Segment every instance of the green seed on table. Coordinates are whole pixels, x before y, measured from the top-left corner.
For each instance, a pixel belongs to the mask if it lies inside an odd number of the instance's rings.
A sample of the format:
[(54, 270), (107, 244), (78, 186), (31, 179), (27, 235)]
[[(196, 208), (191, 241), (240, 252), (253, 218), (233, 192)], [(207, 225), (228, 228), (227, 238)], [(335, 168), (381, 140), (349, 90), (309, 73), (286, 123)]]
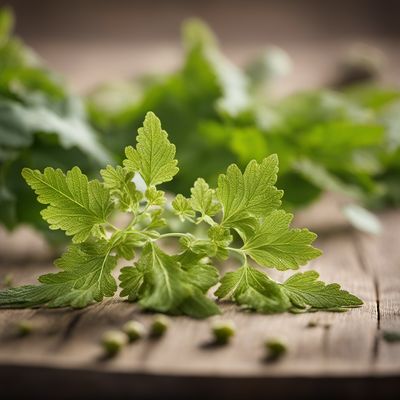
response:
[(168, 328), (170, 324), (170, 319), (164, 315), (156, 315), (151, 325), (150, 331), (150, 335), (153, 337), (159, 337), (163, 336), (168, 329)]
[(400, 342), (400, 331), (384, 331), (383, 333), (383, 337), (385, 341), (391, 343)]
[(124, 333), (128, 336), (130, 342), (132, 342), (139, 339), (144, 336), (145, 332), (145, 328), (143, 324), (137, 321), (133, 320), (129, 321), (124, 324), (122, 329)]
[(230, 340), (235, 334), (235, 326), (233, 322), (234, 321), (218, 321), (213, 324), (212, 329), (213, 335), (216, 343), (221, 344), (227, 344)]
[(5, 275), (3, 279), (2, 283), (4, 287), (9, 288), (13, 286), (13, 276), (10, 272), (9, 274)]
[(105, 332), (102, 337), (101, 341), (103, 348), (107, 355), (112, 356), (116, 355), (128, 342), (128, 336), (124, 333), (120, 331), (116, 330), (111, 330)]
[(271, 361), (273, 361), (277, 360), (283, 356), (284, 356), (287, 351), (287, 348), (285, 343), (278, 339), (270, 339), (265, 342), (265, 348), (267, 352), (267, 359)]
[(33, 332), (34, 328), (33, 323), (28, 320), (20, 320), (17, 324), (17, 330), (19, 335), (22, 336), (27, 336)]

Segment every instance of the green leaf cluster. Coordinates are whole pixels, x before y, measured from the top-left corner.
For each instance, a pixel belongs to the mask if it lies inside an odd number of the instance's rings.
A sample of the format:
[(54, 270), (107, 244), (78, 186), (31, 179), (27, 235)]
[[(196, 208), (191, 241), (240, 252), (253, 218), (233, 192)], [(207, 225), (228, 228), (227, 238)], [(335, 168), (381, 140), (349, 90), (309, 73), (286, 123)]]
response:
[(66, 169), (78, 164), (87, 172), (111, 160), (111, 156), (99, 141), (96, 133), (87, 120), (84, 105), (80, 99), (70, 94), (60, 78), (43, 66), (35, 53), (12, 34), (14, 22), (12, 13), (7, 9), (0, 9), (0, 223), (11, 229), (19, 223), (29, 223), (46, 232), (47, 228), (38, 217), (38, 208), (33, 195), (28, 191), (20, 175), (21, 167), (42, 168), (51, 165)]
[(166, 185), (171, 192), (188, 194), (193, 181), (200, 175), (211, 185), (217, 184), (218, 173), (231, 163), (236, 163), (242, 170), (253, 158), (260, 162), (269, 154), (278, 154), (280, 161), (280, 187), (286, 191), (284, 207), (288, 209), (302, 207), (318, 199), (323, 191), (334, 191), (345, 195), (353, 201), (365, 206), (377, 207), (400, 204), (400, 126), (399, 121), (400, 91), (377, 86), (369, 82), (340, 88), (328, 86), (310, 91), (296, 93), (277, 99), (273, 91), (274, 80), (288, 72), (289, 60), (283, 51), (272, 48), (241, 69), (230, 62), (220, 51), (216, 39), (206, 25), (197, 20), (189, 20), (183, 26), (184, 63), (176, 72), (163, 76), (148, 76), (127, 82), (122, 93), (128, 90), (136, 93), (116, 108), (112, 104), (119, 90), (100, 88), (88, 97), (92, 121), (109, 139), (108, 145), (118, 154), (131, 140), (132, 125), (138, 128), (147, 110), (151, 109), (160, 117), (178, 148), (178, 156), (182, 170), (178, 177)]
[[(220, 284), (214, 295), (223, 300), (233, 301), (242, 307), (264, 313), (273, 313), (293, 310), (306, 311), (310, 309), (343, 310), (361, 305), (361, 299), (342, 290), (337, 284), (326, 284), (318, 280), (318, 274), (313, 271), (295, 274), (283, 283), (276, 282), (263, 273), (261, 267), (275, 268), (281, 271), (296, 270), (322, 253), (312, 245), (317, 236), (306, 229), (296, 229), (289, 227), (293, 216), (280, 209), (283, 192), (275, 187), (278, 169), (278, 159), (274, 154), (259, 162), (251, 161), (243, 172), (234, 164), (219, 176), (217, 187), (212, 189), (203, 178), (196, 179), (189, 199), (179, 194), (170, 202), (157, 186), (172, 180), (178, 171), (174, 148), (156, 115), (149, 111), (138, 133), (136, 147), (127, 146), (122, 166), (108, 166), (100, 172), (101, 180), (90, 180), (76, 166), (65, 174), (60, 170), (48, 167), (42, 172), (26, 168), (22, 171), (23, 177), (36, 194), (39, 203), (46, 206), (40, 213), (52, 230), (62, 230), (73, 242), (55, 264), (59, 272), (39, 276), (39, 285), (28, 285), (0, 291), (0, 307), (69, 307), (81, 308), (115, 295), (119, 285), (121, 297), (138, 303), (142, 309), (172, 314), (183, 314), (202, 319), (220, 312), (218, 305), (211, 296), (210, 290)], [(185, 230), (179, 232), (168, 229), (165, 217), (171, 210), (178, 218), (201, 229), (197, 236)], [(220, 279), (218, 262), (234, 256), (241, 262), (237, 271), (227, 273)], [(120, 258), (129, 264), (122, 268), (117, 282), (114, 271)], [(143, 180), (146, 187), (139, 190), (139, 177)]]

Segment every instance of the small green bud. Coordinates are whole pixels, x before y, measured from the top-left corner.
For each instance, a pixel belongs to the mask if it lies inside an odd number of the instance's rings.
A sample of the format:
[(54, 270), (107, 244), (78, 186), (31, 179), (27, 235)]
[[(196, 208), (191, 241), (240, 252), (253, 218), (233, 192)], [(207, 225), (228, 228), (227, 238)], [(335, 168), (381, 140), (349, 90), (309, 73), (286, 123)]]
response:
[(3, 279), (3, 283), (2, 281), (4, 287), (9, 288), (13, 286), (13, 276), (10, 272), (9, 274), (6, 274)]
[(170, 319), (167, 317), (163, 315), (156, 315), (151, 325), (150, 334), (153, 337), (160, 337), (164, 335), (168, 328), (170, 323)]
[(277, 360), (283, 356), (287, 351), (287, 349), (286, 344), (281, 341), (278, 339), (270, 339), (265, 342), (265, 347), (267, 351), (267, 359), (273, 361)]
[(122, 329), (124, 333), (128, 336), (129, 341), (132, 342), (137, 340), (144, 336), (145, 332), (145, 328), (143, 324), (137, 321), (133, 320), (132, 320), (130, 321), (129, 321), (124, 324)]
[(316, 321), (312, 320), (310, 320), (307, 325), (308, 328), (314, 328), (318, 326), (318, 323)]
[(33, 332), (34, 328), (33, 323), (28, 320), (20, 320), (17, 324), (17, 329), (19, 336), (27, 336)]
[(112, 356), (116, 355), (122, 348), (122, 347), (126, 345), (128, 341), (128, 338), (126, 334), (120, 331), (116, 330), (111, 330), (105, 332), (102, 337), (101, 343), (107, 355)]
[(215, 339), (215, 342), (219, 344), (227, 344), (230, 340), (235, 334), (235, 326), (233, 322), (234, 321), (218, 321), (213, 324), (212, 329), (213, 334)]
[(384, 331), (383, 333), (383, 337), (386, 342), (392, 343), (399, 342), (400, 340), (400, 332), (396, 331)]

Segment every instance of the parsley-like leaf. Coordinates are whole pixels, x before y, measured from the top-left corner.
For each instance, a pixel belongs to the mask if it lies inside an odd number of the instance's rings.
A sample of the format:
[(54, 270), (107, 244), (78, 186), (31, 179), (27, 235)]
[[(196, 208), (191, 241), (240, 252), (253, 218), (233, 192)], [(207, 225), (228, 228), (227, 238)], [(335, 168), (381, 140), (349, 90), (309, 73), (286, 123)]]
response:
[(170, 181), (178, 173), (177, 160), (174, 159), (175, 155), (175, 146), (168, 141), (168, 136), (166, 131), (162, 130), (160, 120), (150, 111), (146, 116), (143, 127), (138, 130), (137, 143), (136, 149), (130, 146), (127, 147), (125, 151), (127, 159), (123, 163), (128, 170), (139, 172), (148, 186), (153, 185), (155, 186), (164, 182)]
[(220, 299), (231, 299), (243, 306), (262, 313), (272, 313), (285, 311), (289, 308), (291, 304), (288, 297), (278, 284), (270, 279), (263, 273), (248, 265), (244, 265), (235, 272), (227, 272), (221, 281), (221, 285), (215, 293)]
[(319, 274), (315, 271), (308, 271), (303, 273), (297, 273), (292, 276), (283, 283), (282, 287), (284, 291), (288, 296), (295, 307), (300, 308), (326, 309), (349, 308), (360, 306), (364, 303), (359, 298), (340, 288), (340, 285), (335, 283), (331, 284), (326, 284), (323, 282), (318, 280)]
[(305, 264), (309, 261), (321, 255), (321, 251), (315, 248), (311, 244), (316, 238), (315, 234), (306, 229), (293, 229), (289, 227), (294, 215), (286, 213), (282, 210), (278, 210), (273, 212), (264, 219), (260, 221), (257, 227), (253, 233), (245, 239), (243, 251), (259, 264), (266, 267), (273, 267), (279, 270), (296, 269)]
[(85, 243), (72, 245), (64, 255), (54, 263), (63, 271), (55, 274), (42, 275), (39, 279), (41, 285), (31, 285), (13, 288), (0, 292), (0, 306), (17, 308), (44, 305), (51, 307), (59, 307), (70, 306), (76, 308), (82, 308), (94, 302), (99, 302), (105, 297), (112, 297), (117, 289), (117, 284), (111, 273), (117, 264), (117, 257), (110, 255), (110, 249), (107, 243), (102, 241), (96, 244)]
[(235, 164), (229, 166), (226, 175), (219, 175), (218, 184), (217, 195), (223, 206), (223, 218), (222, 223), (224, 226), (236, 228), (242, 226), (250, 226), (254, 225), (254, 218), (262, 217), (275, 210), (280, 207), (283, 192), (278, 190), (274, 185), (277, 179), (278, 165), (278, 159), (275, 154), (266, 158), (259, 164), (254, 160), (249, 163), (243, 174)]
[(65, 231), (67, 235), (72, 236), (75, 243), (83, 242), (88, 238), (93, 229), (100, 224), (105, 223), (112, 209), (110, 199), (109, 191), (102, 186), (99, 181), (95, 180), (91, 181), (84, 175), (78, 167), (75, 167), (65, 175), (60, 169), (46, 168), (43, 173), (37, 170), (33, 170), (25, 168), (22, 172), (24, 178), (38, 196), (38, 201), (43, 204), (48, 204), (49, 206), (41, 212), (42, 216), (50, 225), (51, 229), (61, 229)]
[(122, 210), (127, 211), (136, 211), (138, 204), (142, 197), (142, 195), (136, 188), (136, 186), (132, 180), (134, 176), (134, 172), (129, 172), (120, 166), (114, 167), (110, 165), (100, 171), (105, 187), (109, 189), (112, 197), (119, 203)]
[(192, 208), (189, 199), (185, 198), (182, 194), (178, 194), (174, 199), (172, 202), (172, 206), (175, 214), (178, 215), (182, 222), (183, 220), (192, 218), (195, 216), (195, 212)]
[(193, 188), (191, 190), (191, 198), (190, 202), (193, 209), (201, 214), (201, 220), (210, 221), (210, 218), (219, 212), (221, 208), (221, 204), (216, 200), (214, 190), (210, 189), (208, 185), (203, 178), (198, 178), (194, 184)]
[[(174, 257), (168, 255), (155, 245), (149, 243), (144, 248), (139, 262), (133, 267), (125, 267), (120, 275), (121, 285), (124, 289), (121, 295), (126, 296), (131, 300), (138, 299), (139, 303), (143, 308), (161, 312), (176, 313), (183, 312), (194, 317), (204, 317), (218, 313), (218, 307), (202, 294), (218, 281), (218, 275), (215, 276), (215, 269), (209, 266), (192, 266), (186, 270), (182, 266)], [(199, 268), (199, 277), (196, 276), (195, 268)]]

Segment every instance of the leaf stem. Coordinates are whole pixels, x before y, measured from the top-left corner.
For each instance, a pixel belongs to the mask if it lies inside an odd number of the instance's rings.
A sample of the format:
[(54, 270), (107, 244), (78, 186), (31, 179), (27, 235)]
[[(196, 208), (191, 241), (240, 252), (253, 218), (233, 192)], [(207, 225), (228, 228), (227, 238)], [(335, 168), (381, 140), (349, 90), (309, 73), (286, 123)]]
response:
[(247, 256), (243, 250), (238, 248), (228, 247), (226, 249), (234, 254), (239, 256), (238, 258), (243, 261), (243, 266), (247, 266)]
[(124, 230), (129, 231), (132, 229), (136, 222), (136, 216), (133, 216), (132, 220), (130, 222), (126, 227)]
[(110, 222), (108, 221), (106, 222), (107, 226), (108, 226), (115, 230), (116, 231), (120, 231), (120, 229)]
[(176, 232), (171, 232), (169, 233), (162, 234), (156, 239), (161, 239), (169, 237), (183, 237), (187, 236), (187, 234)]
[(137, 212), (136, 217), (139, 216), (143, 215), (146, 211), (147, 212), (152, 204), (147, 200), (147, 202), (143, 209)]

